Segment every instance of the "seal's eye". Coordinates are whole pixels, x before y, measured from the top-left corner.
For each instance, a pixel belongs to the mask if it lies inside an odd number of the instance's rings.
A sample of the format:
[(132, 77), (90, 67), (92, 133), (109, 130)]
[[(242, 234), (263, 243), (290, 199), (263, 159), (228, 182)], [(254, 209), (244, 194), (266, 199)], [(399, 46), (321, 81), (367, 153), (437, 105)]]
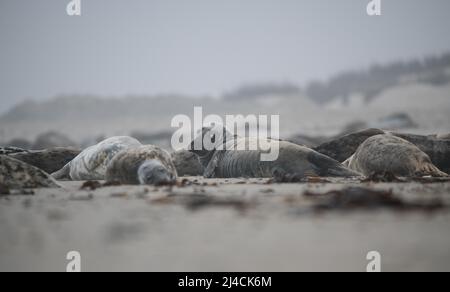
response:
[(211, 142), (214, 143), (216, 142), (216, 135), (213, 135), (211, 139)]

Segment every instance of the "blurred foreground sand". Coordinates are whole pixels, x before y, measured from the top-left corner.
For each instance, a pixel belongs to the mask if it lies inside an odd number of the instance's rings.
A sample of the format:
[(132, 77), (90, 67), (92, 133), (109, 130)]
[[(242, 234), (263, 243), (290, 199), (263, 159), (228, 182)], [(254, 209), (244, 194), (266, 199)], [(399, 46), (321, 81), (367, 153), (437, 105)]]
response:
[[(64, 189), (37, 189), (34, 196), (16, 196), (0, 197), (0, 271), (65, 271), (67, 251), (75, 250), (81, 253), (83, 271), (308, 271), (365, 271), (367, 263), (366, 254), (374, 249), (382, 254), (382, 271), (450, 271), (450, 213), (448, 209), (433, 212), (380, 210), (334, 211), (318, 213), (311, 209), (311, 200), (302, 194), (307, 190), (320, 193), (353, 185), (366, 186), (376, 189), (393, 190), (395, 194), (408, 200), (440, 198), (448, 207), (450, 203), (450, 182), (427, 184), (413, 183), (369, 183), (350, 182), (287, 184), (266, 184), (266, 180), (207, 180), (200, 178), (188, 178), (199, 182), (195, 185), (170, 188), (166, 187), (126, 186), (106, 187), (94, 190), (79, 190), (82, 182), (63, 182)], [(222, 199), (222, 204), (199, 203), (192, 199), (206, 197)]]

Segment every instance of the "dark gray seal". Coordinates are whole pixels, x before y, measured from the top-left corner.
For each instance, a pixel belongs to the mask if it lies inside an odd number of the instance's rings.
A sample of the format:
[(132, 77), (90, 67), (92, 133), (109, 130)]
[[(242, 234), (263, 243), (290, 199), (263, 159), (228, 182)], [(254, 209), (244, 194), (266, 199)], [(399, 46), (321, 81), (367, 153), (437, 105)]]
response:
[(156, 146), (150, 145), (146, 145), (135, 148), (123, 150), (116, 155), (107, 166), (106, 175), (106, 180), (109, 182), (116, 182), (124, 184), (164, 185), (170, 185), (176, 183), (177, 172), (170, 155), (168, 152)]
[(340, 162), (343, 162), (355, 153), (356, 149), (367, 139), (373, 136), (386, 133), (382, 130), (373, 128), (359, 131), (349, 134), (343, 136), (324, 143), (314, 148), (313, 149)]
[(388, 172), (397, 176), (408, 177), (418, 177), (425, 176), (444, 177), (448, 175), (441, 171), (431, 162), (430, 157), (413, 144), (399, 137), (389, 134), (383, 134), (370, 137), (361, 144), (356, 151), (344, 164), (348, 166), (351, 170), (357, 171), (367, 176), (377, 173)]
[(73, 160), (76, 156), (80, 154), (81, 150), (77, 149), (71, 148), (58, 147), (44, 150), (33, 150), (22, 152), (10, 154), (9, 156), (41, 169), (48, 173), (52, 173), (61, 169), (68, 163)]
[(14, 189), (41, 188), (46, 188), (59, 187), (55, 180), (42, 170), (18, 160), (5, 155), (0, 155), (0, 185), (6, 186), (7, 188)]
[(204, 171), (203, 167), (199, 161), (197, 155), (187, 150), (179, 150), (172, 153), (171, 156), (174, 164), (177, 170), (177, 172), (180, 177), (185, 176), (198, 176), (202, 175)]
[(107, 166), (117, 153), (123, 150), (138, 147), (142, 145), (139, 141), (133, 138), (125, 136), (118, 136), (109, 138), (99, 143), (84, 150), (77, 156), (60, 170), (52, 174), (53, 178), (60, 179), (69, 178), (73, 180), (104, 180), (106, 172)]
[[(202, 133), (191, 144), (191, 151), (197, 155), (205, 170), (203, 175), (207, 178), (236, 178), (240, 177), (253, 178), (260, 178), (290, 176), (294, 175), (298, 177), (314, 176), (347, 177), (358, 176), (361, 175), (345, 167), (340, 163), (307, 147), (298, 145), (288, 142), (269, 139), (265, 141), (260, 141), (262, 139), (233, 137), (226, 129), (221, 126), (203, 128)], [(266, 152), (261, 150), (237, 150), (239, 146), (256, 144), (261, 145), (261, 142), (269, 143), (273, 147), (278, 147), (279, 151), (278, 159), (271, 161), (261, 161), (261, 154)], [(204, 147), (196, 151), (195, 145), (202, 145), (199, 140), (204, 141), (211, 141), (213, 148), (211, 151)], [(243, 149), (251, 149), (248, 146)]]

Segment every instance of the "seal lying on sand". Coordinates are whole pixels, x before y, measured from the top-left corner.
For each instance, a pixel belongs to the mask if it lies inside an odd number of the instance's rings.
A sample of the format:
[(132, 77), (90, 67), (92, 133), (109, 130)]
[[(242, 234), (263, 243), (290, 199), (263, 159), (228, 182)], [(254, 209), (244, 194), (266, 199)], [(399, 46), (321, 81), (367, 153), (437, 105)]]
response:
[(424, 176), (428, 176), (443, 177), (448, 175), (438, 169), (431, 161), (428, 155), (426, 154), (413, 144), (403, 139), (390, 134), (383, 134), (370, 137), (359, 146), (354, 155), (349, 158), (344, 164), (351, 169), (359, 172), (367, 176), (374, 174), (372, 173), (390, 172), (397, 176), (409, 177)]
[[(198, 136), (191, 144), (191, 151), (196, 154), (205, 169), (204, 174), (205, 178), (232, 178), (245, 177), (252, 178), (275, 177), (287, 175), (294, 175), (299, 177), (314, 176), (349, 177), (354, 176), (358, 176), (359, 174), (348, 169), (338, 162), (309, 148), (284, 141), (280, 141), (269, 139), (266, 141), (254, 138), (244, 138), (234, 137), (221, 126), (203, 128), (202, 135)], [(273, 161), (261, 161), (261, 154), (266, 152), (259, 150), (234, 150), (237, 149), (259, 149), (254, 145), (261, 145), (261, 142), (268, 142), (272, 147), (279, 147), (279, 154), (277, 159)], [(203, 141), (211, 141), (212, 150), (209, 150), (204, 147), (199, 150), (195, 150), (195, 145), (201, 145), (199, 139)], [(239, 148), (243, 145), (247, 145), (247, 147)]]
[(433, 163), (435, 165), (441, 170), (448, 173), (450, 172), (450, 140), (439, 138), (441, 136), (426, 136), (410, 134), (405, 134), (385, 131), (378, 129), (369, 129), (346, 135), (323, 144), (313, 149), (319, 152), (339, 161), (342, 162), (349, 158), (366, 139), (373, 136), (383, 134), (391, 134), (401, 138), (413, 144), (428, 155)]
[(168, 185), (176, 183), (177, 172), (170, 155), (167, 151), (163, 150), (158, 147), (150, 145), (146, 145), (135, 148), (123, 150), (116, 155), (107, 166), (106, 175), (106, 180), (109, 182), (118, 182), (124, 184), (136, 184), (159, 185)]
[(177, 170), (178, 176), (197, 176), (202, 175), (204, 171), (203, 167), (199, 161), (197, 155), (187, 150), (179, 150), (172, 153), (171, 156), (174, 164)]
[(7, 187), (11, 189), (38, 188), (49, 187), (59, 187), (55, 180), (43, 171), (35, 167), (13, 158), (4, 155), (0, 155), (0, 184)]
[(441, 139), (434, 136), (426, 136), (410, 134), (394, 133), (390, 133), (393, 135), (401, 138), (413, 144), (429, 156), (433, 164), (446, 173), (450, 173), (450, 140), (445, 139)]
[(59, 170), (76, 157), (82, 151), (72, 148), (68, 148), (58, 147), (44, 150), (32, 151), (34, 150), (29, 151), (10, 154), (9, 156), (24, 162), (41, 169), (48, 173), (52, 173)]
[(117, 153), (123, 150), (141, 146), (141, 143), (137, 140), (133, 138), (124, 136), (115, 137), (109, 138), (99, 143), (84, 150), (76, 157), (72, 161), (67, 164), (60, 170), (52, 174), (53, 178), (60, 179), (69, 178), (73, 180), (101, 180), (105, 179), (106, 171), (107, 166)]
[(345, 135), (339, 138), (322, 144), (314, 148), (313, 149), (320, 153), (328, 156), (340, 162), (344, 161), (354, 154), (357, 148), (367, 139), (373, 136), (386, 133), (379, 129), (367, 129), (360, 131)]

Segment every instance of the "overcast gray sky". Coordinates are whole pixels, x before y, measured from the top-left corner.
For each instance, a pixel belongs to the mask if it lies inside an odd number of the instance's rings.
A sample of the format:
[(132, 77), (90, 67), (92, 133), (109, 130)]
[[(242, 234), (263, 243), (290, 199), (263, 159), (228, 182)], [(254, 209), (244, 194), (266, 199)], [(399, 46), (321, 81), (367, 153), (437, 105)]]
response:
[(69, 0), (0, 0), (0, 112), (23, 99), (43, 99), (62, 94), (95, 94), (102, 95), (151, 94), (177, 92), (193, 95), (218, 94), (244, 83), (264, 81), (290, 81), (302, 85), (312, 79), (325, 79), (342, 70), (366, 67), (373, 63), (386, 63), (393, 60), (406, 59), (450, 51), (450, 0), (382, 0), (382, 17), (369, 17), (366, 13), (367, 0), (133, 0), (82, 0), (82, 17), (67, 17), (65, 8)]

